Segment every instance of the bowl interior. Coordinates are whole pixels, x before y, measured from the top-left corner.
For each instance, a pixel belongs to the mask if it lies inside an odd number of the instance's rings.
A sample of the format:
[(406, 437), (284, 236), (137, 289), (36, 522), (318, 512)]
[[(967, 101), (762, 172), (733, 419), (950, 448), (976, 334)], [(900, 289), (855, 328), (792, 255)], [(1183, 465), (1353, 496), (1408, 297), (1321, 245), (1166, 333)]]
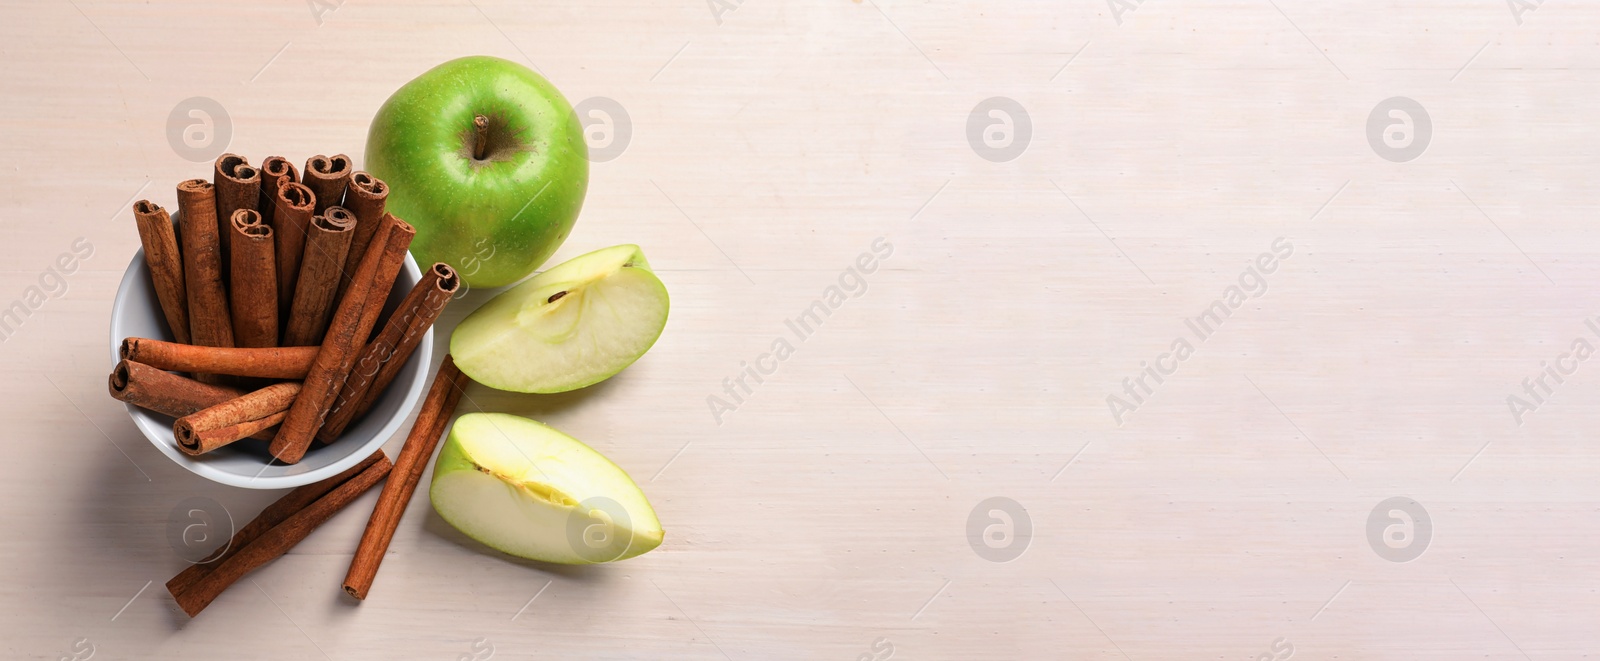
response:
[[(173, 418), (128, 404), (128, 410), (136, 426), (158, 450), (189, 471), (221, 483), (247, 488), (270, 489), (287, 488), (308, 484), (339, 473), (374, 452), (397, 431), (423, 394), (433, 343), (433, 330), (429, 330), (394, 380), (364, 416), (350, 425), (339, 440), (327, 446), (315, 441), (299, 463), (288, 466), (271, 458), (265, 441), (246, 439), (197, 457), (184, 454), (177, 447), (172, 428)], [(110, 353), (113, 367), (119, 359), (120, 342), (128, 336), (173, 340), (159, 306), (142, 250), (138, 251), (129, 264), (115, 298), (110, 329)], [(385, 320), (422, 276), (414, 259), (408, 254), (385, 304)]]

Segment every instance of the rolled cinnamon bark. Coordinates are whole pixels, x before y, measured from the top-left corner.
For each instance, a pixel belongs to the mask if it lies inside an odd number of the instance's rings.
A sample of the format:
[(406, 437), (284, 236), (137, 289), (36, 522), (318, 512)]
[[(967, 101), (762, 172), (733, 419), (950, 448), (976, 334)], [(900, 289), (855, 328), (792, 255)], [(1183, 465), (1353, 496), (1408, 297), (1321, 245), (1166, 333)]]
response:
[(145, 364), (161, 370), (221, 374), (272, 379), (304, 379), (319, 351), (319, 347), (229, 348), (202, 347), (135, 337), (124, 339), (120, 349), (121, 359)]
[(203, 383), (140, 362), (124, 359), (117, 364), (108, 379), (109, 391), (113, 398), (133, 405), (176, 418), (188, 415), (243, 395), (243, 391), (233, 388)]
[(395, 311), (378, 335), (368, 343), (356, 361), (317, 438), (326, 443), (335, 441), (351, 422), (366, 412), (398, 374), (460, 285), (460, 280), (453, 268), (443, 263), (436, 263), (428, 270)]
[(340, 297), (348, 288), (350, 279), (372, 241), (384, 213), (389, 189), (385, 183), (365, 171), (357, 171), (352, 174), (345, 196), (343, 205), (353, 213), (357, 220), (354, 237), (348, 254), (339, 292)]
[(192, 617), (209, 605), (222, 591), (251, 571), (286, 553), (331, 517), (387, 476), (393, 464), (384, 456), (380, 459), (268, 529), (220, 562), (184, 590), (172, 594), (183, 610)]
[(402, 516), (469, 380), (447, 355), (444, 359), (394, 466), (364, 531), (343, 584), (344, 591), (356, 599), (365, 600)]
[(265, 508), (252, 520), (238, 529), (230, 541), (207, 557), (185, 569), (166, 583), (170, 593), (176, 596), (185, 592), (224, 561), (236, 555), (249, 544), (274, 527), (381, 460), (386, 460), (386, 456), (379, 450), (354, 466), (334, 476), (311, 484), (298, 487)]
[[(230, 232), (233, 212), (239, 209), (258, 209), (261, 183), (261, 174), (256, 168), (252, 167), (244, 157), (225, 152), (214, 163), (214, 178), (216, 215), (219, 226), (219, 236), (227, 237)], [(226, 280), (231, 280), (231, 242), (225, 239), (221, 243), (222, 265)]]
[[(228, 304), (223, 282), (214, 185), (201, 179), (193, 179), (178, 184), (177, 188), (191, 340), (196, 346), (233, 347), (234, 342)], [(201, 372), (196, 378), (207, 380), (209, 376)]]
[(153, 284), (165, 318), (175, 340), (185, 344), (190, 343), (190, 328), (187, 310), (187, 299), (181, 255), (172, 221), (165, 209), (149, 200), (139, 200), (132, 205), (138, 230)]
[(177, 419), (173, 428), (179, 449), (188, 455), (195, 456), (211, 451), (265, 430), (281, 422), (294, 398), (301, 390), (301, 383), (291, 381), (278, 383)]
[(274, 234), (272, 228), (262, 224), (260, 215), (256, 210), (242, 208), (234, 211), (231, 218), (229, 238), (232, 246), (230, 295), (231, 311), (236, 344), (240, 347), (275, 347), (278, 343), (278, 311), (276, 266)]
[(386, 214), (373, 245), (361, 262), (349, 290), (341, 301), (305, 382), (301, 395), (297, 397), (269, 450), (278, 460), (293, 464), (302, 458), (340, 391), (366, 338), (370, 335), (416, 231), (412, 227), (394, 216)]
[[(237, 389), (203, 383), (140, 363), (122, 360), (114, 369), (109, 378), (109, 389), (113, 398), (174, 418), (180, 418), (242, 396), (244, 392)], [(271, 440), (277, 431), (270, 426), (249, 432), (248, 437), (261, 440)]]
[(275, 192), (275, 218), (274, 222), (278, 285), (279, 319), (287, 321), (300, 271), (304, 252), (304, 248), (314, 213), (315, 197), (310, 189), (299, 183), (284, 181)]
[(320, 344), (334, 309), (335, 297), (356, 223), (354, 216), (342, 207), (334, 206), (313, 218), (285, 331), (283, 344), (287, 346), (307, 346)]
[(347, 187), (353, 172), (353, 166), (350, 158), (342, 153), (331, 157), (323, 155), (312, 156), (305, 165), (303, 183), (311, 189), (316, 196), (315, 213), (321, 215), (328, 207), (341, 205)]
[(262, 176), (258, 209), (262, 215), (264, 223), (272, 227), (277, 231), (276, 214), (278, 188), (285, 183), (298, 183), (299, 177), (294, 165), (282, 156), (270, 156), (263, 160), (260, 168)]

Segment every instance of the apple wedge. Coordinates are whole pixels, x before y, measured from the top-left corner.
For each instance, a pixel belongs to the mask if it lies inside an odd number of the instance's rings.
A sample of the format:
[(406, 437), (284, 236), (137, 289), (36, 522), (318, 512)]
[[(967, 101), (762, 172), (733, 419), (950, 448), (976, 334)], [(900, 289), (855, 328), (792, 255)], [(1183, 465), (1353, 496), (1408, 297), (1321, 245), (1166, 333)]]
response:
[(598, 383), (629, 366), (650, 349), (663, 330), (669, 311), (668, 291), (651, 270), (639, 246), (628, 244), (598, 250), (566, 261), (493, 298), (463, 320), (451, 335), (451, 352), (461, 370), (481, 384), (504, 390), (533, 393), (565, 392)]
[(542, 423), (509, 414), (472, 412), (457, 419), (436, 461), (429, 496), (436, 511), (455, 528), (487, 546), (518, 557), (560, 564), (592, 564), (632, 558), (660, 546), (664, 533), (655, 512), (638, 486), (622, 469), (585, 444)]

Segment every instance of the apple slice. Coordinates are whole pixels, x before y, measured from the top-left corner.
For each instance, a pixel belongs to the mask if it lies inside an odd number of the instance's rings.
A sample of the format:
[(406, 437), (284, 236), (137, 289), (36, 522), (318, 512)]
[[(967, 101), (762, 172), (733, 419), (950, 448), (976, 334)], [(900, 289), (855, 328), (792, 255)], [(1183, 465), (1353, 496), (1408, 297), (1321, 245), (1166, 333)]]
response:
[(625, 369), (651, 348), (665, 326), (669, 308), (668, 290), (652, 272), (639, 246), (628, 244), (602, 249), (574, 258), (544, 272), (488, 301), (459, 324), (451, 336), (451, 352), (461, 370), (475, 381), (497, 389), (534, 393), (565, 392), (597, 383)]
[(632, 558), (658, 547), (665, 536), (657, 516), (641, 490), (623, 470), (587, 445), (542, 423), (509, 414), (472, 412), (457, 419), (435, 464), (429, 497), (434, 507), (444, 519), (466, 535), (490, 547), (518, 557), (560, 564), (591, 564)]

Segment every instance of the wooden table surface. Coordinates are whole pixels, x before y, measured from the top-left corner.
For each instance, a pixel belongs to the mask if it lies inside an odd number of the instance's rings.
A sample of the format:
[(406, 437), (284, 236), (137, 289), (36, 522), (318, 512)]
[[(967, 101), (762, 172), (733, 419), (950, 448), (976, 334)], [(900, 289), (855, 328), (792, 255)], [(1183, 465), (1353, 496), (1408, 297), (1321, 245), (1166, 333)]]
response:
[[(1522, 0), (1315, 3), (1303, 0), (986, 2), (820, 1), (148, 3), (66, 0), (0, 6), (0, 306), (24, 305), (0, 343), (0, 442), (0, 657), (56, 659), (1377, 659), (1581, 659), (1600, 651), (1600, 448), (1594, 438), (1600, 367), (1583, 366), (1600, 339), (1597, 166), (1600, 5)], [(534, 65), (574, 102), (611, 112), (592, 134), (597, 157), (581, 221), (551, 263), (613, 243), (641, 244), (672, 293), (673, 313), (659, 344), (637, 364), (599, 387), (552, 397), (470, 389), (471, 406), (535, 417), (586, 441), (628, 471), (650, 496), (668, 533), (659, 550), (620, 564), (573, 569), (516, 561), (471, 542), (415, 497), (369, 599), (359, 605), (338, 591), (375, 491), (189, 620), (161, 586), (186, 563), (169, 540), (169, 517), (185, 498), (212, 499), (242, 523), (279, 494), (223, 487), (188, 473), (151, 447), (105, 390), (110, 303), (137, 240), (129, 204), (142, 197), (171, 204), (176, 181), (205, 175), (222, 149), (250, 156), (363, 153), (368, 119), (393, 89), (437, 63), (473, 53)], [(168, 138), (198, 103), (217, 108), (211, 143)], [(448, 307), (439, 324), (435, 364), (454, 325), (493, 293), (479, 291)], [(829, 314), (803, 339), (787, 325), (819, 300)], [(758, 361), (776, 371), (732, 388), (723, 385)], [(871, 274), (850, 271), (875, 246), (888, 254)], [(53, 266), (76, 249), (90, 254), (69, 270)]]

